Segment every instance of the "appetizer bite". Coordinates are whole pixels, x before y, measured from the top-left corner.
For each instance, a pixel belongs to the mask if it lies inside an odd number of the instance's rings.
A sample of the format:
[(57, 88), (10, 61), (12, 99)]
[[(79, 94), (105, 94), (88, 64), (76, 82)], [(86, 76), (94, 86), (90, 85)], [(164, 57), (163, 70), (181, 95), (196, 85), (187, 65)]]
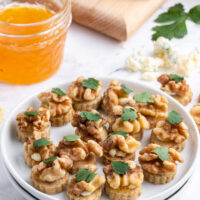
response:
[(157, 122), (156, 126), (152, 131), (150, 139), (150, 143), (152, 143), (167, 147), (168, 148), (173, 148), (178, 151), (182, 151), (184, 149), (186, 140), (189, 137), (188, 128), (184, 122), (183, 123), (183, 119), (180, 115), (180, 114), (175, 111), (171, 111), (166, 119), (161, 120)]
[(190, 113), (194, 120), (200, 132), (200, 103), (195, 105), (191, 108)]
[(51, 157), (41, 162), (37, 165), (33, 166), (31, 173), (31, 179), (34, 187), (38, 189), (40, 191), (49, 194), (55, 194), (61, 192), (65, 189), (68, 182), (69, 173), (66, 171), (71, 168), (73, 163), (71, 159), (64, 155), (60, 157), (54, 156), (56, 157)]
[(97, 111), (93, 109), (87, 109), (87, 111), (79, 111), (74, 114), (72, 122), (72, 126), (77, 127), (75, 133), (80, 136), (81, 136), (81, 139), (86, 142), (89, 140), (94, 140), (98, 142), (101, 142), (107, 138), (107, 130), (105, 126), (105, 125), (107, 122), (103, 115), (101, 114)]
[(116, 131), (109, 134), (108, 138), (102, 143), (103, 149), (103, 155), (102, 160), (104, 164), (109, 164), (113, 161), (120, 160), (134, 160), (135, 158), (135, 152), (139, 149), (140, 145), (140, 143), (131, 136), (129, 136), (127, 132)]
[(143, 175), (142, 171), (140, 167), (136, 165), (134, 161), (123, 161), (125, 162), (119, 161), (113, 161), (111, 164), (104, 167), (103, 170), (106, 177), (105, 190), (110, 200), (135, 200), (141, 195), (141, 191), (143, 179)]
[(51, 124), (49, 120), (50, 119), (50, 115), (49, 110), (41, 106), (37, 112), (33, 107), (29, 107), (25, 112), (22, 112), (18, 114), (16, 118), (17, 124), (17, 131), (18, 139), (23, 142), (27, 141), (28, 138), (33, 136), (33, 132), (35, 135), (35, 137), (39, 138), (43, 137), (48, 138), (50, 137), (50, 130)]
[(66, 95), (64, 91), (59, 88), (53, 88), (51, 92), (43, 92), (38, 95), (39, 100), (41, 101), (42, 105), (50, 110), (50, 117), (51, 125), (54, 126), (59, 127), (57, 126), (62, 126), (70, 122), (73, 116), (74, 110), (73, 112), (72, 102), (70, 98)]
[(147, 120), (148, 120), (150, 124), (150, 128), (153, 128), (156, 124), (157, 121), (166, 117), (168, 113), (168, 102), (166, 98), (160, 95), (152, 95), (152, 94), (148, 92), (145, 92), (141, 93), (135, 94), (134, 98), (135, 102), (135, 106), (134, 106), (138, 112), (145, 116)]
[(81, 136), (73, 135), (67, 135), (69, 136), (65, 136), (60, 142), (57, 148), (57, 151), (60, 156), (65, 155), (69, 156), (73, 161), (73, 166), (70, 171), (73, 175), (74, 174), (79, 170), (82, 168), (87, 168), (95, 172), (97, 170), (96, 161), (96, 156), (101, 157), (102, 157), (103, 153), (102, 147), (99, 144), (92, 140), (88, 140), (88, 142), (87, 143), (81, 140), (80, 137)]
[(101, 102), (101, 97), (102, 83), (97, 80), (93, 78), (89, 78), (87, 79), (84, 77), (79, 77), (76, 81), (72, 82), (67, 91), (69, 96), (72, 100), (74, 109), (77, 111), (87, 110), (89, 108), (98, 109)]
[(33, 167), (33, 166), (38, 164), (42, 161), (50, 157), (52, 157), (54, 156), (56, 152), (56, 148), (54, 144), (50, 141), (45, 138), (37, 139), (39, 140), (34, 140), (34, 138), (30, 137), (29, 137), (27, 141), (27, 142), (24, 143), (24, 158), (26, 163), (29, 167)]
[(184, 79), (185, 78), (175, 74), (164, 74), (159, 77), (158, 78), (158, 83), (159, 81), (162, 85), (160, 89), (165, 92), (172, 96), (174, 98), (178, 101), (183, 105), (185, 106), (189, 104), (191, 102), (192, 98), (193, 95), (191, 90), (189, 86)]
[(101, 107), (102, 107), (103, 112), (108, 115), (109, 114), (111, 114), (114, 110), (128, 105), (129, 106), (133, 106), (134, 104), (134, 102), (130, 94), (132, 93), (132, 90), (127, 87), (123, 84), (119, 83), (119, 81), (117, 80), (112, 80), (109, 86), (105, 92), (104, 93)]
[(138, 113), (137, 113), (135, 109), (131, 107), (126, 107), (122, 108), (122, 107), (118, 109), (117, 109), (111, 114), (108, 116), (109, 130), (111, 132), (119, 131), (126, 132), (136, 139), (137, 140), (141, 140), (143, 135), (143, 129), (147, 130), (148, 129), (150, 128), (150, 125), (148, 121), (142, 114)]
[(73, 176), (70, 182), (67, 186), (67, 193), (66, 193), (69, 198), (69, 200), (96, 200), (100, 199), (102, 192), (102, 186), (105, 182), (105, 180), (104, 176), (100, 176), (100, 175), (95, 173), (89, 169), (85, 168), (82, 168)]
[(179, 152), (172, 148), (168, 148), (155, 144), (149, 144), (148, 146), (144, 148), (140, 151), (139, 162), (141, 164), (143, 171), (145, 180), (146, 180), (154, 184), (164, 184), (169, 182), (173, 180), (175, 175), (176, 175), (177, 170), (177, 166), (176, 161), (183, 163), (185, 161), (184, 160), (182, 156)]

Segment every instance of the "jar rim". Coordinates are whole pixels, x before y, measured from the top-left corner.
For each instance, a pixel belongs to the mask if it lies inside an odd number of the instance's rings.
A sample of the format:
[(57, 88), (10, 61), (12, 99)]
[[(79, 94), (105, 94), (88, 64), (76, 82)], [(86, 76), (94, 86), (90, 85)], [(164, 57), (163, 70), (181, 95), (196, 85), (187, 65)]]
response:
[(22, 27), (36, 26), (44, 24), (50, 22), (50, 21), (60, 17), (61, 15), (62, 17), (62, 14), (69, 11), (71, 7), (70, 4), (71, 6), (71, 0), (65, 0), (64, 9), (62, 9), (62, 10), (51, 17), (45, 20), (44, 20), (37, 22), (31, 23), (21, 24), (13, 23), (5, 22), (0, 20), (0, 24), (3, 24), (11, 26)]

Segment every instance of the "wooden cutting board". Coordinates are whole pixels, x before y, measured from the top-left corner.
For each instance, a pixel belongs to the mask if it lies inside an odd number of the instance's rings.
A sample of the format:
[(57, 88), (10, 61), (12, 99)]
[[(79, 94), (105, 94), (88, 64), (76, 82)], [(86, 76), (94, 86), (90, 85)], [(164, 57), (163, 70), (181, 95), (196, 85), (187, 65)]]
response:
[(155, 11), (157, 9), (166, 1), (164, 0), (72, 0), (72, 10), (73, 20), (78, 23), (88, 27), (112, 37), (118, 40), (123, 41), (127, 40)]

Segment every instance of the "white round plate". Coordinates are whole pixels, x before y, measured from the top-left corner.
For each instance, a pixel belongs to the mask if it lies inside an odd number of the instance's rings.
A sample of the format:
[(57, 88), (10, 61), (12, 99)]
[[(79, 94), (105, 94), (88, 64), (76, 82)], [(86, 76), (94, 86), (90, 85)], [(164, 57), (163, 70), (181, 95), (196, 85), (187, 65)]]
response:
[[(142, 200), (159, 200), (167, 198), (180, 188), (188, 179), (191, 176), (195, 166), (199, 149), (199, 139), (198, 130), (194, 122), (191, 117), (179, 103), (175, 100), (161, 91), (139, 82), (122, 80), (118, 79), (120, 81), (128, 87), (132, 89), (135, 93), (147, 91), (151, 92), (153, 94), (160, 94), (167, 97), (169, 104), (169, 110), (175, 110), (181, 114), (185, 122), (189, 128), (190, 137), (187, 141), (185, 149), (182, 153), (184, 157), (185, 161), (183, 164), (179, 164), (177, 173), (174, 180), (167, 184), (161, 185), (154, 185), (145, 181), (144, 181), (142, 189), (142, 195), (137, 199)], [(30, 193), (37, 198), (43, 200), (56, 200), (67, 199), (65, 192), (60, 193), (55, 195), (48, 195), (39, 191), (32, 186), (30, 178), (31, 169), (26, 166), (23, 156), (24, 152), (22, 143), (18, 141), (16, 133), (16, 123), (15, 118), (18, 113), (24, 111), (28, 107), (32, 106), (38, 108), (40, 104), (39, 100), (37, 98), (37, 93), (24, 101), (16, 107), (6, 121), (3, 129), (1, 135), (1, 148), (4, 161), (8, 169), (12, 175), (21, 186)], [(69, 124), (69, 125), (58, 128), (51, 128), (51, 140), (57, 145), (60, 140), (67, 134), (73, 134), (75, 129)], [(150, 133), (152, 131), (145, 131), (144, 136), (141, 142), (142, 143), (141, 148), (142, 148), (148, 144)], [(105, 90), (107, 88), (111, 80), (110, 78), (99, 78), (103, 85)], [(55, 86), (66, 90), (71, 82), (72, 81), (63, 83)], [(102, 170), (103, 166), (98, 159), (97, 163), (98, 167), (98, 172), (103, 175)], [(103, 194), (101, 199), (104, 200), (109, 199)], [(51, 90), (49, 89), (45, 90), (42, 91)]]

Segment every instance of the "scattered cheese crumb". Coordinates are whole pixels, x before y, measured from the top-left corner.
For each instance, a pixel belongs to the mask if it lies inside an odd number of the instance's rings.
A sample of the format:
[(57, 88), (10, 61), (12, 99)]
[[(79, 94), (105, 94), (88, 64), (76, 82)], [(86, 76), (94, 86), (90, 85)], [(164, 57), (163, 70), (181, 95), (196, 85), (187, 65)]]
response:
[(3, 121), (3, 109), (0, 108), (0, 123), (4, 122)]
[(142, 74), (141, 78), (144, 80), (151, 81), (155, 80), (163, 70), (168, 71), (172, 73), (178, 74), (183, 76), (188, 77), (195, 71), (199, 68), (200, 68), (200, 53), (198, 49), (193, 50), (192, 52), (187, 55), (180, 55), (178, 51), (174, 48), (172, 48), (172, 46), (169, 40), (163, 37), (159, 37), (154, 43), (154, 47), (153, 56), (149, 57), (144, 56), (139, 53), (140, 52), (135, 52), (129, 57), (127, 65), (127, 69), (130, 71), (137, 72), (141, 72)]

